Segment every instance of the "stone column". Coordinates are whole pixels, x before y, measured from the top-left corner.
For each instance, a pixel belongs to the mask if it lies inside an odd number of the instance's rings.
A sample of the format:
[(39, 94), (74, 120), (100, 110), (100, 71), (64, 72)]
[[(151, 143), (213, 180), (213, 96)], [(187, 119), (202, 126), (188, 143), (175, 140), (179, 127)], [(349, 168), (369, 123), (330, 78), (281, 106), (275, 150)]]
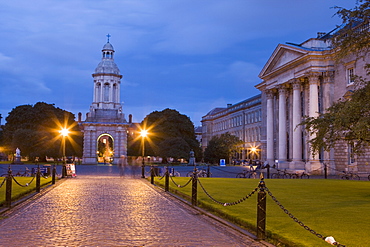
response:
[[(318, 74), (313, 73), (309, 75), (309, 117), (317, 117), (319, 114), (319, 91), (318, 93), (319, 79)], [(320, 169), (321, 165), (319, 161), (319, 156), (317, 152), (314, 156), (313, 154), (310, 147), (309, 157), (308, 157), (310, 161), (307, 168), (309, 172), (320, 173), (322, 173), (318, 170)], [(312, 134), (308, 137), (310, 140), (316, 137)]]
[(301, 85), (299, 79), (296, 79), (293, 84), (293, 106), (292, 127), (293, 131), (292, 146), (292, 157), (294, 162), (297, 162), (302, 161), (302, 135), (301, 126), (298, 125), (301, 123), (301, 118), (302, 114), (301, 109)]
[[(322, 86), (323, 88), (322, 92), (323, 96), (323, 111), (326, 112), (326, 109), (331, 106), (333, 102), (334, 76), (335, 75), (334, 71), (325, 71), (327, 72), (323, 73), (324, 77), (323, 78), (323, 82)], [(323, 156), (323, 161), (327, 166), (327, 170), (328, 174), (333, 175), (337, 174), (336, 173), (336, 167), (334, 159), (334, 149), (329, 150), (331, 151), (324, 151)]]
[(274, 117), (273, 110), (273, 92), (269, 89), (266, 93), (267, 102), (266, 109), (267, 114), (266, 119), (266, 134), (267, 138), (266, 149), (266, 156), (267, 160), (271, 167), (274, 163), (274, 138), (273, 134), (274, 134), (273, 130), (274, 122), (273, 115)]
[(285, 162), (287, 157), (287, 139), (286, 110), (286, 88), (282, 85), (279, 89), (279, 123), (278, 128), (279, 132), (278, 137), (279, 135), (278, 146), (278, 157), (279, 163), (281, 162)]

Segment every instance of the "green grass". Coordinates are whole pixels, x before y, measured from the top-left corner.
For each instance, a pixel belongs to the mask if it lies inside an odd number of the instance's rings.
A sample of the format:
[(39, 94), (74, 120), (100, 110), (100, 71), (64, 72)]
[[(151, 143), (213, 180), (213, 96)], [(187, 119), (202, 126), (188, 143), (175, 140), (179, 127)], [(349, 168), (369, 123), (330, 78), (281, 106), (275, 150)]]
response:
[[(25, 185), (29, 182), (29, 186), (24, 187), (17, 185), (13, 179), (12, 183), (12, 201), (13, 201), (22, 197), (32, 192), (36, 191), (36, 177), (32, 182), (30, 181), (34, 178), (32, 177), (15, 177), (15, 178), (21, 185)], [(6, 181), (0, 189), (0, 205), (4, 204), (5, 200), (6, 186)], [(51, 183), (52, 178), (50, 177), (46, 178), (42, 177), (41, 176), (40, 181), (41, 186), (48, 185), (46, 184)], [(0, 177), (0, 184), (2, 183), (5, 178), (4, 177)]]
[[(310, 179), (306, 180), (296, 179), (266, 179), (266, 186), (281, 204), (295, 217), (313, 230), (325, 236), (332, 236), (340, 243), (347, 246), (368, 246), (370, 241), (369, 229), (370, 215), (370, 182), (362, 181), (329, 180), (319, 179)], [(331, 246), (305, 229), (294, 221), (272, 200), (271, 196), (267, 195), (267, 212), (266, 229), (269, 241), (277, 244), (276, 240), (280, 241), (279, 246)], [(198, 204), (205, 209), (225, 218), (230, 221), (241, 225), (253, 232), (256, 226), (257, 193), (245, 201), (234, 206), (225, 206), (215, 203), (206, 195), (198, 184)], [(253, 179), (201, 178), (200, 181), (212, 197), (219, 201), (226, 202), (234, 202), (244, 197), (258, 186), (259, 180)], [(183, 194), (189, 199), (191, 195), (191, 182), (186, 188), (178, 188), (170, 180), (170, 190), (176, 193)], [(190, 178), (177, 177), (173, 180), (180, 185), (185, 184)], [(165, 180), (156, 178), (155, 183), (163, 186)]]

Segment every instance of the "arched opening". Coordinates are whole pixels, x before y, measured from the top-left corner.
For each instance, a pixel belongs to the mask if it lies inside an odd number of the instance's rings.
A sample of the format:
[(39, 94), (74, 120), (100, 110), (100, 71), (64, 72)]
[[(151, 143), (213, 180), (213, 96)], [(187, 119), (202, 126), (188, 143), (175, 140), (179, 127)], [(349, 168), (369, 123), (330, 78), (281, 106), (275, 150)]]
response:
[(109, 164), (113, 162), (114, 152), (114, 141), (112, 136), (108, 134), (103, 134), (99, 136), (97, 140), (97, 159), (98, 163), (100, 163)]

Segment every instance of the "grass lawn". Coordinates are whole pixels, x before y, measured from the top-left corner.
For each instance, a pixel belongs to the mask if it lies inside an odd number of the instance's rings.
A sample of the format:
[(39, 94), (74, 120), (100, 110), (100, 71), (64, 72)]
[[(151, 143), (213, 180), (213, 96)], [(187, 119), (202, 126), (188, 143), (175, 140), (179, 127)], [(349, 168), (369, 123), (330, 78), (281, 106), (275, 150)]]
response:
[[(29, 186), (24, 187), (20, 186), (13, 180), (12, 183), (12, 201), (18, 199), (23, 196), (31, 192), (37, 191), (36, 190), (36, 178), (30, 177), (15, 177), (19, 184), (24, 185), (28, 184), (29, 182)], [(6, 182), (5, 182), (0, 189), (0, 205), (4, 203), (5, 202)], [(40, 181), (41, 186), (43, 186), (49, 183), (51, 183), (52, 179), (51, 177), (46, 178), (42, 177), (41, 176)], [(1, 184), (5, 178), (4, 177), (0, 177), (0, 186)]]
[[(265, 179), (266, 186), (276, 199), (292, 214), (311, 229), (324, 236), (332, 236), (340, 243), (347, 246), (369, 246), (370, 240), (369, 230), (370, 216), (370, 181), (362, 181), (332, 180), (316, 179)], [(305, 229), (292, 219), (272, 200), (271, 196), (267, 195), (267, 208), (266, 229), (269, 241), (273, 243), (277, 239), (283, 243), (277, 246), (331, 246)], [(234, 206), (225, 206), (215, 203), (206, 195), (198, 183), (198, 205), (233, 222), (243, 225), (252, 232), (255, 231), (256, 223), (257, 193), (243, 202)], [(244, 197), (258, 186), (259, 179), (200, 178), (201, 182), (209, 194), (218, 201), (231, 203)], [(190, 197), (191, 193), (191, 183), (184, 188), (179, 188), (170, 181), (170, 190), (176, 190)], [(185, 177), (174, 177), (174, 181), (182, 186), (190, 179)], [(164, 186), (164, 179), (155, 178), (155, 183)]]

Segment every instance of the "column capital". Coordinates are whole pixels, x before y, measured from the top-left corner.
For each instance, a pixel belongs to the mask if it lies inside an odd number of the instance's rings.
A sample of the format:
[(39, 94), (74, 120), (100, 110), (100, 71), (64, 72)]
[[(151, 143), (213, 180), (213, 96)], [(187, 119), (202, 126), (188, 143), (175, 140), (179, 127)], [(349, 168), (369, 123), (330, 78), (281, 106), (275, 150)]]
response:
[(272, 99), (276, 92), (276, 90), (274, 89), (269, 89), (265, 90), (265, 92), (267, 99)]
[(309, 84), (319, 84), (320, 80), (319, 82), (319, 78), (322, 74), (318, 72), (310, 72), (306, 74), (306, 76), (308, 79)]
[(293, 90), (300, 90), (301, 88), (302, 80), (297, 78), (292, 81), (292, 86)]
[(279, 94), (284, 93), (286, 93), (287, 89), (287, 86), (284, 84), (278, 86), (278, 90)]

